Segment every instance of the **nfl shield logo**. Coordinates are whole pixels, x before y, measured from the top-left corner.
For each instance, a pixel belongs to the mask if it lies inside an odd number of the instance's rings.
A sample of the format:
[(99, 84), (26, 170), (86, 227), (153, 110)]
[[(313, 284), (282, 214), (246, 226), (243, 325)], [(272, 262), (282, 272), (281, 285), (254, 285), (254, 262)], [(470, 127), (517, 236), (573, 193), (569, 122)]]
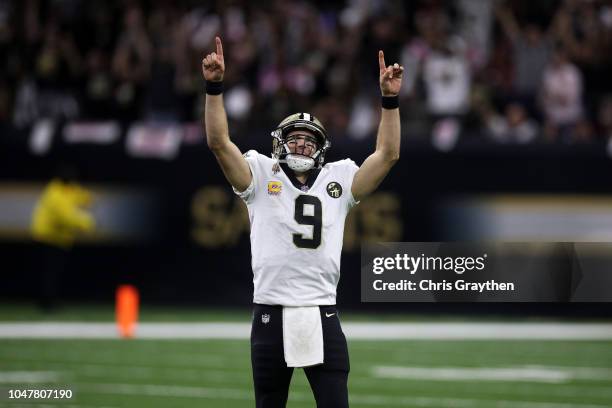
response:
[(270, 315), (268, 314), (262, 314), (261, 318), (262, 322), (262, 323), (266, 324), (269, 323), (270, 319)]

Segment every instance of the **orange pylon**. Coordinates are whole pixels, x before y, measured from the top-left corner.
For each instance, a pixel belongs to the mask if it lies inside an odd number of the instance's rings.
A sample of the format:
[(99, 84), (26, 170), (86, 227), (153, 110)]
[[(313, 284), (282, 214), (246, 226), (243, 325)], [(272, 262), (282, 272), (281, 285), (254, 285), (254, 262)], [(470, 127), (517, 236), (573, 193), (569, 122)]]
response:
[(121, 285), (117, 288), (116, 297), (116, 319), (120, 336), (126, 338), (132, 338), (135, 334), (136, 325), (138, 320), (139, 302), (139, 297), (138, 290), (133, 285)]

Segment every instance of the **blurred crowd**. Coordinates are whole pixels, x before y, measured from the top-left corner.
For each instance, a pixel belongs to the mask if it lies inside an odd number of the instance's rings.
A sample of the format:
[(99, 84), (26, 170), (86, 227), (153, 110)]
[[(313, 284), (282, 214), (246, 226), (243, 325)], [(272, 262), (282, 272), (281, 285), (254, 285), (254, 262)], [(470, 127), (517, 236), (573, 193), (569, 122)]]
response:
[(380, 108), (376, 51), (383, 48), (388, 64), (398, 61), (406, 68), (401, 100), (403, 134), (429, 138), (441, 150), (452, 148), (461, 136), (497, 143), (588, 143), (612, 138), (612, 0), (543, 0), (539, 1), (427, 0), (408, 1), (380, 0), (250, 2), (245, 0), (212, 1), (130, 0), (98, 1), (76, 0), (0, 0), (0, 122), (20, 127), (29, 126), (39, 118), (179, 122), (200, 120), (203, 100), (202, 57), (214, 49), (214, 35), (221, 34), (226, 60), (225, 101), (231, 128), (237, 135), (248, 135), (250, 129), (271, 129), (288, 113), (307, 110), (319, 117), (339, 143), (374, 137)]

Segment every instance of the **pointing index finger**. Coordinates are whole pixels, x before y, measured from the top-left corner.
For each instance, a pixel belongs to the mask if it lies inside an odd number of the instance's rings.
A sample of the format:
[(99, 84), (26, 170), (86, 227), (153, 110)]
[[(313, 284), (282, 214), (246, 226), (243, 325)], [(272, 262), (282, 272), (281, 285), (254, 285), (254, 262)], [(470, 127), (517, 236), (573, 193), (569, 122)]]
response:
[(223, 57), (223, 50), (222, 43), (220, 37), (216, 36), (215, 38), (216, 44), (216, 52), (219, 56)]
[(386, 70), (386, 66), (384, 58), (384, 54), (382, 50), (379, 50), (378, 55), (379, 64), (379, 68), (381, 73)]

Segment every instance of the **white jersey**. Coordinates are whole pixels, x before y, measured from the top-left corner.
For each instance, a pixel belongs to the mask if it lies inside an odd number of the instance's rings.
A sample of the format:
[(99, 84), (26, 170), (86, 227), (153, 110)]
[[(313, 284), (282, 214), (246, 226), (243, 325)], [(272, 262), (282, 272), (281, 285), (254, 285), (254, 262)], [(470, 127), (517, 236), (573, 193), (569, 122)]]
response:
[(340, 275), (340, 261), (346, 213), (356, 204), (351, 192), (352, 182), (358, 167), (352, 160), (348, 159), (326, 164), (319, 170), (312, 170), (305, 185), (301, 184), (287, 167), (274, 169), (275, 160), (252, 150), (244, 154), (253, 175), (250, 186), (241, 193), (234, 190), (247, 204), (251, 228), (250, 236), (254, 279), (254, 303), (273, 305), (296, 306), (334, 305), (336, 301), (336, 289)]

